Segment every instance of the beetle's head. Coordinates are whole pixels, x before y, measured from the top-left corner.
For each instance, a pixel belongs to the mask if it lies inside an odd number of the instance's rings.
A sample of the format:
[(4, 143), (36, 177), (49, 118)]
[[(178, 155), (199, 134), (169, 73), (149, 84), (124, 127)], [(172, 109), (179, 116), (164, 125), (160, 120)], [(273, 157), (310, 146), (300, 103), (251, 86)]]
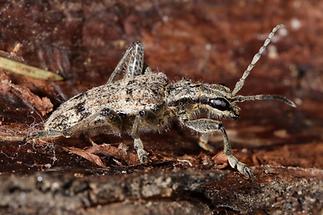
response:
[(198, 118), (204, 117), (214, 119), (221, 119), (226, 118), (237, 119), (239, 116), (239, 111), (240, 109), (233, 100), (231, 95), (231, 90), (223, 85), (213, 84), (195, 83), (188, 80), (182, 80), (177, 82), (170, 86), (168, 93), (167, 100), (168, 106), (173, 107), (180, 112), (179, 115), (185, 114)]
[(257, 62), (258, 62), (261, 56), (264, 52), (279, 29), (283, 28), (283, 25), (277, 25), (268, 36), (264, 42), (263, 46), (259, 50), (252, 60), (240, 79), (236, 84), (232, 91), (228, 88), (222, 85), (214, 84), (209, 84), (193, 83), (188, 80), (182, 80), (170, 86), (168, 93), (167, 102), (169, 106), (177, 107), (180, 115), (187, 115), (200, 117), (204, 114), (208, 118), (216, 119), (229, 118), (235, 119), (239, 117), (239, 108), (237, 105), (238, 102), (261, 100), (275, 100), (283, 102), (293, 107), (296, 107), (295, 103), (284, 97), (277, 95), (257, 95), (247, 96), (237, 95), (244, 85), (245, 81)]
[(225, 118), (236, 119), (239, 117), (239, 113), (240, 109), (237, 103), (246, 101), (265, 100), (276, 100), (287, 104), (293, 107), (296, 107), (295, 103), (288, 99), (282, 96), (276, 95), (253, 95), (249, 96), (235, 95), (232, 92), (228, 87), (221, 85), (217, 84), (213, 84), (195, 83), (188, 80), (181, 80), (171, 85), (168, 90), (167, 103), (169, 107), (174, 107), (176, 111), (179, 111), (178, 115), (188, 115), (192, 118), (204, 118), (202, 117), (218, 120)]

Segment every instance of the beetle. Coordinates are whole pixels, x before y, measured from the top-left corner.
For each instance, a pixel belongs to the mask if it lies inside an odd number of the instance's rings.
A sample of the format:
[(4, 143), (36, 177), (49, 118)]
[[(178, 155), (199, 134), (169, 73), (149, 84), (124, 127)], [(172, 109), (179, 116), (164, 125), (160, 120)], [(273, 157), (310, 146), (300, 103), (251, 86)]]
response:
[(58, 109), (53, 112), (44, 124), (44, 130), (32, 136), (32, 138), (53, 137), (63, 136), (67, 138), (75, 135), (84, 134), (95, 135), (99, 133), (107, 133), (117, 135), (128, 134), (132, 137), (138, 157), (141, 163), (148, 162), (148, 154), (144, 149), (143, 143), (140, 137), (142, 133), (154, 131), (162, 132), (176, 120), (181, 125), (199, 133), (199, 146), (208, 151), (213, 151), (208, 142), (208, 137), (216, 132), (222, 133), (224, 144), (224, 152), (231, 167), (248, 177), (252, 176), (252, 171), (247, 165), (239, 161), (232, 153), (231, 144), (222, 122), (223, 119), (238, 119), (240, 109), (236, 103), (257, 100), (277, 100), (296, 108), (295, 103), (284, 97), (277, 95), (255, 95), (249, 96), (237, 95), (244, 85), (246, 79), (270, 43), (276, 32), (284, 26), (278, 24), (268, 36), (232, 91), (223, 85), (203, 83), (184, 79), (176, 82), (169, 81), (165, 74), (160, 72), (154, 72), (148, 67), (144, 68), (144, 48), (142, 42), (135, 42), (128, 48), (108, 80), (106, 84), (91, 89), (77, 95), (60, 105)]

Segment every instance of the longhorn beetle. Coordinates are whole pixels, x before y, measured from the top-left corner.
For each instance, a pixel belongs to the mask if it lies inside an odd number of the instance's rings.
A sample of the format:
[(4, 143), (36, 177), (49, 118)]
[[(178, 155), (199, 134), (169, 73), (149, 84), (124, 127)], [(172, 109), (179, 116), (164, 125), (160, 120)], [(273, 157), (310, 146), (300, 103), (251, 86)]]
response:
[(237, 159), (232, 153), (231, 146), (225, 129), (222, 123), (221, 119), (238, 119), (240, 107), (236, 103), (257, 100), (277, 100), (296, 108), (293, 101), (278, 95), (255, 95), (249, 96), (237, 95), (244, 85), (246, 79), (270, 43), (275, 34), (284, 25), (277, 25), (268, 36), (237, 83), (232, 91), (228, 88), (218, 84), (198, 83), (188, 80), (181, 80), (177, 82), (172, 82), (168, 80), (165, 74), (154, 72), (148, 67), (144, 68), (144, 49), (142, 43), (138, 42), (133, 43), (127, 50), (111, 75), (106, 84), (91, 89), (77, 95), (60, 105), (58, 109), (54, 111), (44, 124), (44, 130), (32, 134), (28, 138), (39, 138), (46, 137), (53, 138), (61, 136), (69, 137), (81, 134), (95, 135), (99, 133), (106, 133), (120, 135), (125, 133), (130, 135), (133, 139), (136, 152), (141, 163), (148, 162), (148, 154), (144, 149), (140, 136), (143, 132), (152, 131), (163, 132), (173, 121), (177, 121), (181, 125), (199, 133), (200, 135), (199, 144), (204, 150), (212, 151), (212, 147), (208, 143), (208, 137), (216, 132), (222, 133), (224, 142), (224, 152), (231, 167), (248, 177), (252, 175), (251, 169)]

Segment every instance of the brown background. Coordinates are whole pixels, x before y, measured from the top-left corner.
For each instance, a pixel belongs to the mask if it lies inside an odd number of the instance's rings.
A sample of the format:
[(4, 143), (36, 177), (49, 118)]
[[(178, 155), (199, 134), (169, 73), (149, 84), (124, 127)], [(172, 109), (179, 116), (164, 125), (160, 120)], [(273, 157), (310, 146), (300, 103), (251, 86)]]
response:
[[(142, 137), (153, 161), (147, 165), (138, 165), (129, 138), (97, 137), (94, 141), (99, 144), (111, 143), (111, 147), (100, 148), (98, 154), (106, 168), (99, 168), (92, 162), (63, 150), (68, 146), (85, 149), (91, 145), (86, 138), (62, 139), (49, 144), (0, 141), (0, 213), (53, 214), (59, 212), (69, 214), (179, 214), (221, 214), (250, 213), (321, 214), (323, 205), (323, 171), (323, 126), (323, 72), (323, 1), (284, 0), (262, 1), (167, 1), (142, 0), (132, 1), (107, 1), (0, 1), (0, 50), (10, 54), (19, 43), (21, 48), (10, 57), (24, 63), (57, 72), (66, 79), (60, 82), (42, 81), (0, 72), (0, 135), (22, 135), (41, 127), (42, 123), (55, 108), (66, 99), (78, 93), (106, 82), (125, 49), (132, 41), (140, 40), (145, 44), (145, 62), (155, 70), (164, 72), (173, 81), (184, 78), (211, 83), (223, 83), (232, 88), (274, 25), (282, 23), (286, 25), (248, 79), (241, 93), (245, 95), (268, 93), (284, 95), (298, 103), (297, 110), (276, 102), (250, 102), (242, 104), (241, 118), (237, 121), (225, 123), (237, 157), (252, 167), (257, 177), (253, 180), (248, 180), (230, 168), (219, 170), (214, 154), (208, 153), (197, 147), (195, 135), (184, 129), (175, 128), (163, 134), (150, 134)], [(121, 141), (130, 147), (125, 160), (120, 158), (117, 147)], [(222, 149), (221, 136), (216, 136), (211, 140), (220, 153)]]

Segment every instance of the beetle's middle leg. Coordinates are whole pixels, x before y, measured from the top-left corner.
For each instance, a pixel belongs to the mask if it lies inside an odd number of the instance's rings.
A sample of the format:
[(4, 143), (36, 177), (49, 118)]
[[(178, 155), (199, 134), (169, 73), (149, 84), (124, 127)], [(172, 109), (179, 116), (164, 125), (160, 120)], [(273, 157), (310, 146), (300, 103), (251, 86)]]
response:
[(134, 147), (137, 153), (138, 158), (141, 164), (142, 163), (146, 163), (149, 161), (148, 154), (144, 149), (143, 143), (139, 136), (139, 132), (140, 126), (142, 123), (142, 116), (138, 115), (135, 119), (132, 127), (131, 134), (132, 137), (134, 141)]
[(232, 154), (231, 143), (230, 143), (224, 127), (223, 126), (221, 122), (215, 120), (209, 119), (197, 119), (195, 120), (191, 120), (183, 121), (182, 123), (189, 128), (202, 134), (203, 139), (204, 138), (208, 137), (206, 135), (212, 134), (212, 133), (220, 131), (222, 134), (224, 142), (224, 153), (227, 157), (229, 163), (231, 167), (236, 169), (241, 173), (248, 177), (252, 177), (252, 172), (250, 168), (245, 164), (241, 162)]

